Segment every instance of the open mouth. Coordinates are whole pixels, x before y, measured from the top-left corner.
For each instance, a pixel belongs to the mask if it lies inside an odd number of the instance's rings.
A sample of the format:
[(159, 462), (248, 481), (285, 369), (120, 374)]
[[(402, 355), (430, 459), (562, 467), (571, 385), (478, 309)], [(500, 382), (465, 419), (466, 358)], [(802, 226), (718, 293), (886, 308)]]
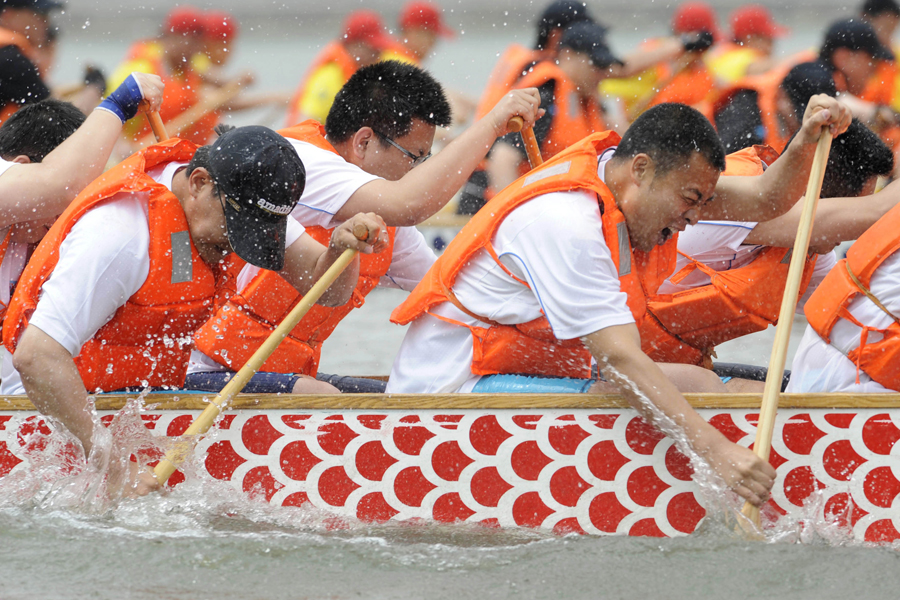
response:
[(664, 242), (671, 238), (674, 234), (675, 233), (673, 229), (669, 227), (665, 227), (667, 228), (662, 229), (661, 234), (662, 241)]

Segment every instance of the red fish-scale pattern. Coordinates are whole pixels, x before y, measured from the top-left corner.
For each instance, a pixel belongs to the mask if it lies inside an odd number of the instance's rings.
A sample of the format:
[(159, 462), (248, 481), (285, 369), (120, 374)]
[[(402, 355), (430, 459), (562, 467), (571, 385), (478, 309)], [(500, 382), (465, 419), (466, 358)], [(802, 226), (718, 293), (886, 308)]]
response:
[[(495, 528), (510, 525), (547, 528), (559, 533), (623, 533), (654, 536), (692, 533), (706, 513), (696, 498), (691, 465), (660, 433), (629, 410), (540, 412), (481, 412), (472, 417), (460, 411), (353, 414), (316, 411), (231, 413), (217, 425), (227, 433), (199, 443), (207, 472), (263, 499), (295, 507), (309, 502), (334, 512), (333, 527), (347, 528), (351, 519), (416, 521), (424, 514), (440, 522), (468, 521)], [(900, 410), (883, 409), (835, 412), (783, 411), (776, 426), (771, 461), (780, 473), (767, 511), (775, 520), (781, 515), (807, 515), (805, 505), (813, 493), (822, 492), (826, 517), (853, 529), (855, 538), (879, 543), (900, 540), (895, 520), (900, 477), (894, 446), (900, 441)], [(0, 474), (27, 468), (28, 458), (45, 449), (52, 435), (42, 417), (27, 414), (15, 419), (0, 414)], [(758, 414), (747, 411), (703, 411), (703, 415), (728, 438), (749, 446)], [(145, 425), (157, 435), (180, 435), (194, 419), (193, 414), (151, 413), (141, 415)], [(169, 483), (183, 477), (177, 472)]]

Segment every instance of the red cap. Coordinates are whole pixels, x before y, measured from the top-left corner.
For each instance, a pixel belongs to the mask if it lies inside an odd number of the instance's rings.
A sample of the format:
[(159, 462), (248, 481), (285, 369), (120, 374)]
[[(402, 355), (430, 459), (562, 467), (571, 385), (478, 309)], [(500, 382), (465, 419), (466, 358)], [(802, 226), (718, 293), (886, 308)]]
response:
[(192, 6), (186, 5), (177, 6), (170, 11), (166, 17), (163, 27), (165, 33), (171, 33), (183, 35), (199, 35), (203, 34), (205, 26), (205, 16), (202, 11)]
[(205, 13), (205, 21), (204, 36), (210, 39), (223, 39), (230, 40), (236, 37), (238, 30), (238, 25), (235, 17), (226, 11), (212, 10)]
[(364, 9), (355, 11), (349, 14), (344, 23), (344, 40), (349, 41), (360, 41), (368, 43), (377, 49), (384, 49), (390, 46), (393, 42), (392, 38), (385, 32), (384, 24), (379, 14), (373, 11)]
[(770, 12), (766, 7), (759, 5), (747, 5), (734, 11), (732, 15), (732, 29), (734, 40), (740, 40), (751, 35), (756, 35), (771, 38), (783, 36), (790, 32), (787, 28), (775, 22)]
[(412, 28), (421, 28), (433, 31), (439, 35), (445, 37), (453, 37), (456, 33), (444, 24), (442, 18), (441, 11), (436, 5), (426, 1), (418, 0), (413, 0), (405, 5), (400, 14), (399, 21), (401, 29)]
[(716, 17), (712, 8), (707, 4), (703, 2), (685, 2), (678, 6), (673, 14), (672, 27), (674, 34), (680, 34), (706, 31), (713, 34), (714, 38), (719, 39), (719, 32), (716, 22)]

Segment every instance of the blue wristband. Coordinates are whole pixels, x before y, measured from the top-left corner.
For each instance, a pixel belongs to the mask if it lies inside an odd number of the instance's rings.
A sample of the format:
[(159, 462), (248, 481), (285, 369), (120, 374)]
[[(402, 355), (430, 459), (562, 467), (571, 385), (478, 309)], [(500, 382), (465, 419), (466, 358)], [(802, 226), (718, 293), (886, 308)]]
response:
[(139, 106), (143, 98), (142, 92), (132, 73), (109, 96), (102, 101), (98, 107), (113, 113), (117, 115), (124, 123), (135, 116)]

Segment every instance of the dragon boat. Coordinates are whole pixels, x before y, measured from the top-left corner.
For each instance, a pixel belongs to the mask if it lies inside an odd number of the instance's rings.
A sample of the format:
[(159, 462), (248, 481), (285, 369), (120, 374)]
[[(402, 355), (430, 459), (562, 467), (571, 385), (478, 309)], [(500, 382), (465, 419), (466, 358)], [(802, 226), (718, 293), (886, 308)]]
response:
[[(705, 516), (689, 460), (664, 436), (646, 422), (620, 396), (524, 394), (406, 395), (358, 393), (329, 395), (238, 395), (219, 421), (216, 432), (197, 443), (194, 462), (209, 474), (274, 505), (297, 506), (308, 503), (331, 512), (340, 520), (480, 523), (491, 527), (521, 527), (599, 535), (680, 536), (692, 533)], [(859, 542), (890, 543), (900, 539), (900, 394), (783, 394), (770, 459), (778, 472), (768, 514), (802, 517), (815, 496), (820, 516), (845, 526)], [(25, 396), (0, 398), (0, 477), (29, 468), (26, 449), (31, 432), (50, 430)], [(761, 398), (758, 394), (725, 395), (696, 394), (686, 396), (699, 413), (735, 443), (752, 445)], [(148, 409), (139, 416), (154, 436), (179, 436), (206, 405), (203, 394), (147, 395)], [(127, 395), (97, 395), (96, 406), (105, 423), (126, 404)], [(176, 471), (169, 483), (177, 486), (184, 476)]]

